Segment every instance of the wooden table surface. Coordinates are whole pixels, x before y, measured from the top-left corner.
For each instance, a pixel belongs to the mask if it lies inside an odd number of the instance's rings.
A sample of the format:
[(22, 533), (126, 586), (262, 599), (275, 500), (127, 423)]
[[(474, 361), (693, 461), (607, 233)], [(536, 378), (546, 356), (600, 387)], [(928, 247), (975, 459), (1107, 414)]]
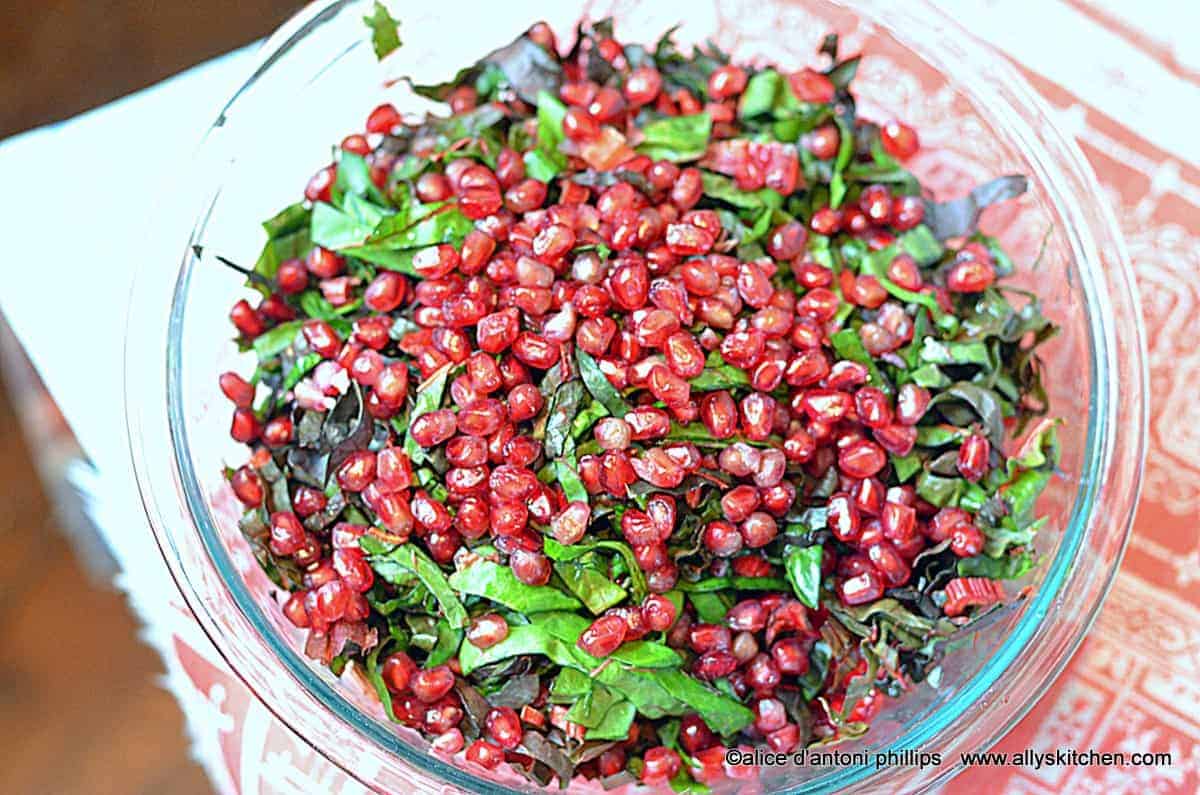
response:
[(0, 561), (0, 746), (6, 748), (2, 790), (7, 793), (169, 793), (184, 795), (209, 791), (203, 772), (189, 759), (182, 718), (174, 699), (155, 683), (162, 666), (154, 653), (136, 639), (137, 627), (120, 593), (90, 581), (66, 538), (59, 532), (49, 502), (41, 486), (6, 393), (0, 392)]
[[(186, 795), (211, 790), (201, 769), (189, 758), (182, 717), (173, 698), (155, 682), (163, 669), (153, 652), (137, 640), (137, 625), (119, 592), (90, 581), (69, 540), (58, 531), (47, 495), (40, 484), (7, 393), (0, 388), (0, 746), (5, 749), (0, 791), (16, 794), (131, 793)], [(301, 4), (295, 0), (14, 0), (0, 4), (0, 137), (68, 117), (157, 81), (177, 71), (265, 35)]]

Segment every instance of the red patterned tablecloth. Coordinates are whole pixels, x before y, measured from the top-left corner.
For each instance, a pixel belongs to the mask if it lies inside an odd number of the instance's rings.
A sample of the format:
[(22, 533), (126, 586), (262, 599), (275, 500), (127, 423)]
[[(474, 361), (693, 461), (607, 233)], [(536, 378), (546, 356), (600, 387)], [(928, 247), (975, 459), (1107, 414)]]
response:
[[(1152, 403), (1146, 486), (1125, 562), (1097, 624), (1065, 672), (1030, 714), (997, 746), (1000, 751), (1072, 749), (1121, 752), (1167, 751), (1173, 756), (1170, 767), (1106, 766), (996, 767), (967, 770), (946, 787), (948, 792), (1193, 793), (1200, 791), (1200, 432), (1200, 278), (1200, 135), (1200, 48), (1185, 52), (1200, 25), (1191, 3), (1114, 0), (942, 1), (947, 10), (1010, 56), (1057, 111), (1062, 126), (1079, 140), (1121, 222), (1135, 266), (1148, 333)], [(200, 758), (221, 792), (357, 792), (362, 790), (283, 728), (226, 668), (176, 595), (169, 607), (144, 596), (152, 589), (133, 580), (160, 576), (140, 569), (127, 574), (132, 599), (147, 621), (146, 637), (162, 654), (168, 670), (167, 684), (181, 701)], [(44, 368), (43, 374), (71, 417), (70, 389)], [(23, 331), (20, 313), (7, 306), (19, 334)], [(1137, 120), (1135, 128), (1117, 120)]]
[[(1052, 13), (1069, 13), (1080, 39), (1104, 44), (1094, 49), (1072, 48), (1068, 57), (1082, 57), (1094, 77), (1060, 85), (1021, 56), (1026, 49), (1001, 36), (997, 44), (1007, 50), (1075, 136), (1099, 178), (1125, 235), (1140, 291), (1149, 351), (1150, 424), (1144, 491), (1123, 565), (1097, 623), (1065, 672), (1029, 715), (997, 746), (996, 751), (1075, 749), (1131, 753), (1169, 751), (1175, 763), (1169, 767), (1101, 766), (971, 769), (948, 786), (948, 792), (1194, 793), (1200, 790), (1200, 531), (1200, 365), (1200, 178), (1195, 145), (1158, 135), (1157, 124), (1173, 126), (1200, 113), (1200, 74), (1194, 49), (1190, 65), (1170, 42), (1184, 42), (1169, 26), (1197, 20), (1182, 4), (1167, 3), (1164, 11), (1178, 10), (1183, 17), (1171, 20), (1135, 3), (1098, 0), (1069, 0)], [(1166, 84), (1191, 104), (1158, 107), (1142, 116), (1126, 114), (1134, 103), (1158, 104), (1156, 87)], [(1125, 126), (1113, 117), (1142, 120), (1139, 128)]]

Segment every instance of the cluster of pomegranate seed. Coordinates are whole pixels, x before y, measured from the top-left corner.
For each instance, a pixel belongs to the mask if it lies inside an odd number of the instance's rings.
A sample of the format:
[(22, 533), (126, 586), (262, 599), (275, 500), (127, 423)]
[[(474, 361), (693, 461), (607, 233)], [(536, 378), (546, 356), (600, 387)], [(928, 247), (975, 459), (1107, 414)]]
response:
[[(646, 783), (753, 776), (754, 768), (724, 762), (731, 741), (789, 751), (875, 717), (895, 670), (876, 670), (853, 642), (845, 658), (815, 664), (814, 650), (843, 629), (839, 616), (908, 586), (925, 587), (913, 568), (924, 552), (974, 560), (986, 547), (978, 512), (923, 490), (897, 467), (912, 458), (924, 429), (939, 430), (938, 477), (992, 494), (1005, 461), (984, 421), (947, 430), (937, 386), (908, 373), (938, 314), (958, 315), (1001, 276), (993, 250), (979, 239), (952, 241), (934, 261), (903, 246), (908, 232), (927, 230), (925, 200), (887, 181), (828, 185), (846, 147), (864, 164), (880, 149), (899, 162), (919, 152), (917, 133), (901, 122), (847, 121), (835, 69), (773, 75), (795, 103), (829, 111), (788, 140), (746, 114), (748, 94), (762, 74), (709, 52), (702, 85), (595, 29), (564, 59), (549, 28), (538, 24), (523, 42), (553, 56), (561, 80), (533, 98), (518, 85), (465, 82), (444, 95), (456, 118), (495, 118), (494, 128), (447, 141), (444, 125), (409, 121), (390, 103), (377, 107), (303, 190), (307, 202), (340, 212), (350, 190), (392, 224), (361, 247), (328, 240), (315, 226), (298, 255), (255, 277), (262, 301), (239, 300), (229, 314), (240, 341), (260, 353), (254, 383), (232, 372), (220, 375), (219, 388), (234, 406), (229, 434), (254, 452), (228, 479), (274, 563), (295, 574), (283, 614), (313, 637), (327, 662), (348, 648), (383, 683), (395, 720), (426, 733), (435, 748), (486, 768), (534, 765), (529, 731), (565, 745), (585, 741), (589, 732), (548, 696), (549, 674), (531, 703), (468, 714), (498, 683), (464, 675), (458, 656), (416, 651), (379, 605), (401, 593), (395, 574), (365, 550), (413, 545), (437, 572), (413, 572), (421, 587), (483, 555), (508, 567), (522, 589), (566, 589), (551, 546), (597, 553), (581, 563), (631, 596), (594, 616), (574, 645), (606, 666), (620, 663), (619, 649), (640, 641), (671, 647), (685, 673), (746, 715), (736, 738), (720, 738), (698, 713), (684, 712), (669, 733), (661, 720), (634, 719), (627, 736), (578, 766), (589, 778), (637, 774)], [(459, 594), (465, 607), (460, 653), (500, 658), (521, 617), (500, 600)], [(1001, 601), (1004, 590), (989, 577), (955, 576), (937, 594), (946, 617)], [(803, 595), (783, 561), (798, 544), (819, 548), (821, 595)], [(684, 155), (644, 145), (648, 126), (681, 117), (704, 119), (689, 129)], [(740, 211), (773, 192), (763, 223)], [(877, 675), (857, 701), (847, 705), (848, 683)], [(426, 620), (439, 620), (432, 598), (409, 600)], [(883, 252), (886, 266), (868, 272), (856, 258)], [(816, 679), (822, 700), (800, 698), (805, 678)], [(720, 591), (720, 614), (691, 593)], [(396, 220), (421, 208), (401, 234)], [(816, 196), (811, 206), (787, 199)]]
[(665, 597), (653, 593), (640, 605), (623, 606), (609, 609), (604, 615), (598, 618), (579, 636), (577, 646), (595, 657), (606, 657), (611, 654), (625, 642), (639, 640), (651, 632), (665, 632), (675, 624), (677, 613), (676, 605)]

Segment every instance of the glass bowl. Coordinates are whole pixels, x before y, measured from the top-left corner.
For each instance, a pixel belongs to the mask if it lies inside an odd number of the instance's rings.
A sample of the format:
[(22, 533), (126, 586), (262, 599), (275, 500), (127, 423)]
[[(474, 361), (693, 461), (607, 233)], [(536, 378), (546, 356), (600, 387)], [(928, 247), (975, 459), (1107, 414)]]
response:
[[(381, 65), (375, 60), (363, 22), (368, 0), (314, 2), (267, 41), (246, 81), (218, 114), (194, 160), (168, 193), (154, 230), (171, 258), (144, 262), (135, 291), (127, 349), (127, 420), (137, 480), (154, 534), (185, 599), (227, 663), (270, 711), (321, 754), (369, 787), (388, 792), (453, 788), (490, 792), (534, 787), (514, 773), (490, 772), (433, 752), (418, 735), (389, 723), (371, 692), (350, 672), (339, 679), (303, 655), (303, 637), (282, 618), (275, 589), (262, 573), (237, 528), (238, 511), (221, 475), (225, 463), (240, 464), (246, 453), (228, 437), (228, 408), (217, 387), (218, 372), (251, 368), (231, 343), (227, 309), (243, 290), (238, 275), (215, 263), (214, 254), (253, 263), (262, 241), (258, 223), (298, 197), (308, 176), (329, 160), (329, 148), (385, 98), (407, 112), (427, 109), (396, 76), (442, 79), (549, 13), (556, 31), (572, 31), (578, 18), (614, 15), (622, 41), (652, 41), (676, 22), (681, 43), (712, 39), (739, 58), (770, 60), (791, 68), (813, 63), (823, 33), (838, 30), (847, 50), (866, 54), (855, 85), (864, 117), (905, 119), (920, 131), (923, 151), (908, 164), (940, 199), (964, 194), (974, 184), (1005, 173), (1026, 173), (1032, 189), (1018, 201), (988, 211), (983, 227), (1003, 239), (1018, 264), (1017, 282), (1036, 288), (1062, 332), (1045, 350), (1052, 412), (1064, 418), (1061, 471), (1038, 505), (1049, 521), (1036, 543), (1043, 562), (1028, 577), (1029, 595), (991, 619), (947, 657), (937, 689), (923, 684), (885, 709), (865, 737), (840, 749), (868, 754), (841, 767), (764, 767), (756, 784), (765, 792), (852, 789), (918, 790), (934, 786), (957, 772), (960, 752), (984, 749), (1008, 731), (1045, 691), (1079, 644), (1095, 617), (1121, 560), (1140, 486), (1146, 416), (1143, 334), (1125, 248), (1104, 197), (1075, 144), (1055, 127), (1045, 106), (1013, 67), (927, 3), (705, 0), (684, 4), (629, 2), (512, 3), (489, 10), (475, 6), (470, 23), (411, 5), (402, 14), (402, 51)], [(874, 754), (904, 748), (940, 754), (940, 765), (877, 767)], [(729, 791), (756, 783), (730, 780)]]

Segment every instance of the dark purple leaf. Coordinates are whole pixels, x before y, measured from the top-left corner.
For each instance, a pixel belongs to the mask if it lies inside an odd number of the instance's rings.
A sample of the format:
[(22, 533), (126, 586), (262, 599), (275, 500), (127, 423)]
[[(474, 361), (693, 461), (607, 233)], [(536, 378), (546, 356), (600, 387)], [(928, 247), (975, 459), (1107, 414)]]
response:
[(970, 235), (975, 231), (982, 211), (990, 205), (1015, 198), (1025, 193), (1028, 187), (1028, 179), (1022, 175), (1009, 175), (994, 179), (975, 188), (965, 197), (944, 202), (925, 201), (924, 222), (939, 240)]

